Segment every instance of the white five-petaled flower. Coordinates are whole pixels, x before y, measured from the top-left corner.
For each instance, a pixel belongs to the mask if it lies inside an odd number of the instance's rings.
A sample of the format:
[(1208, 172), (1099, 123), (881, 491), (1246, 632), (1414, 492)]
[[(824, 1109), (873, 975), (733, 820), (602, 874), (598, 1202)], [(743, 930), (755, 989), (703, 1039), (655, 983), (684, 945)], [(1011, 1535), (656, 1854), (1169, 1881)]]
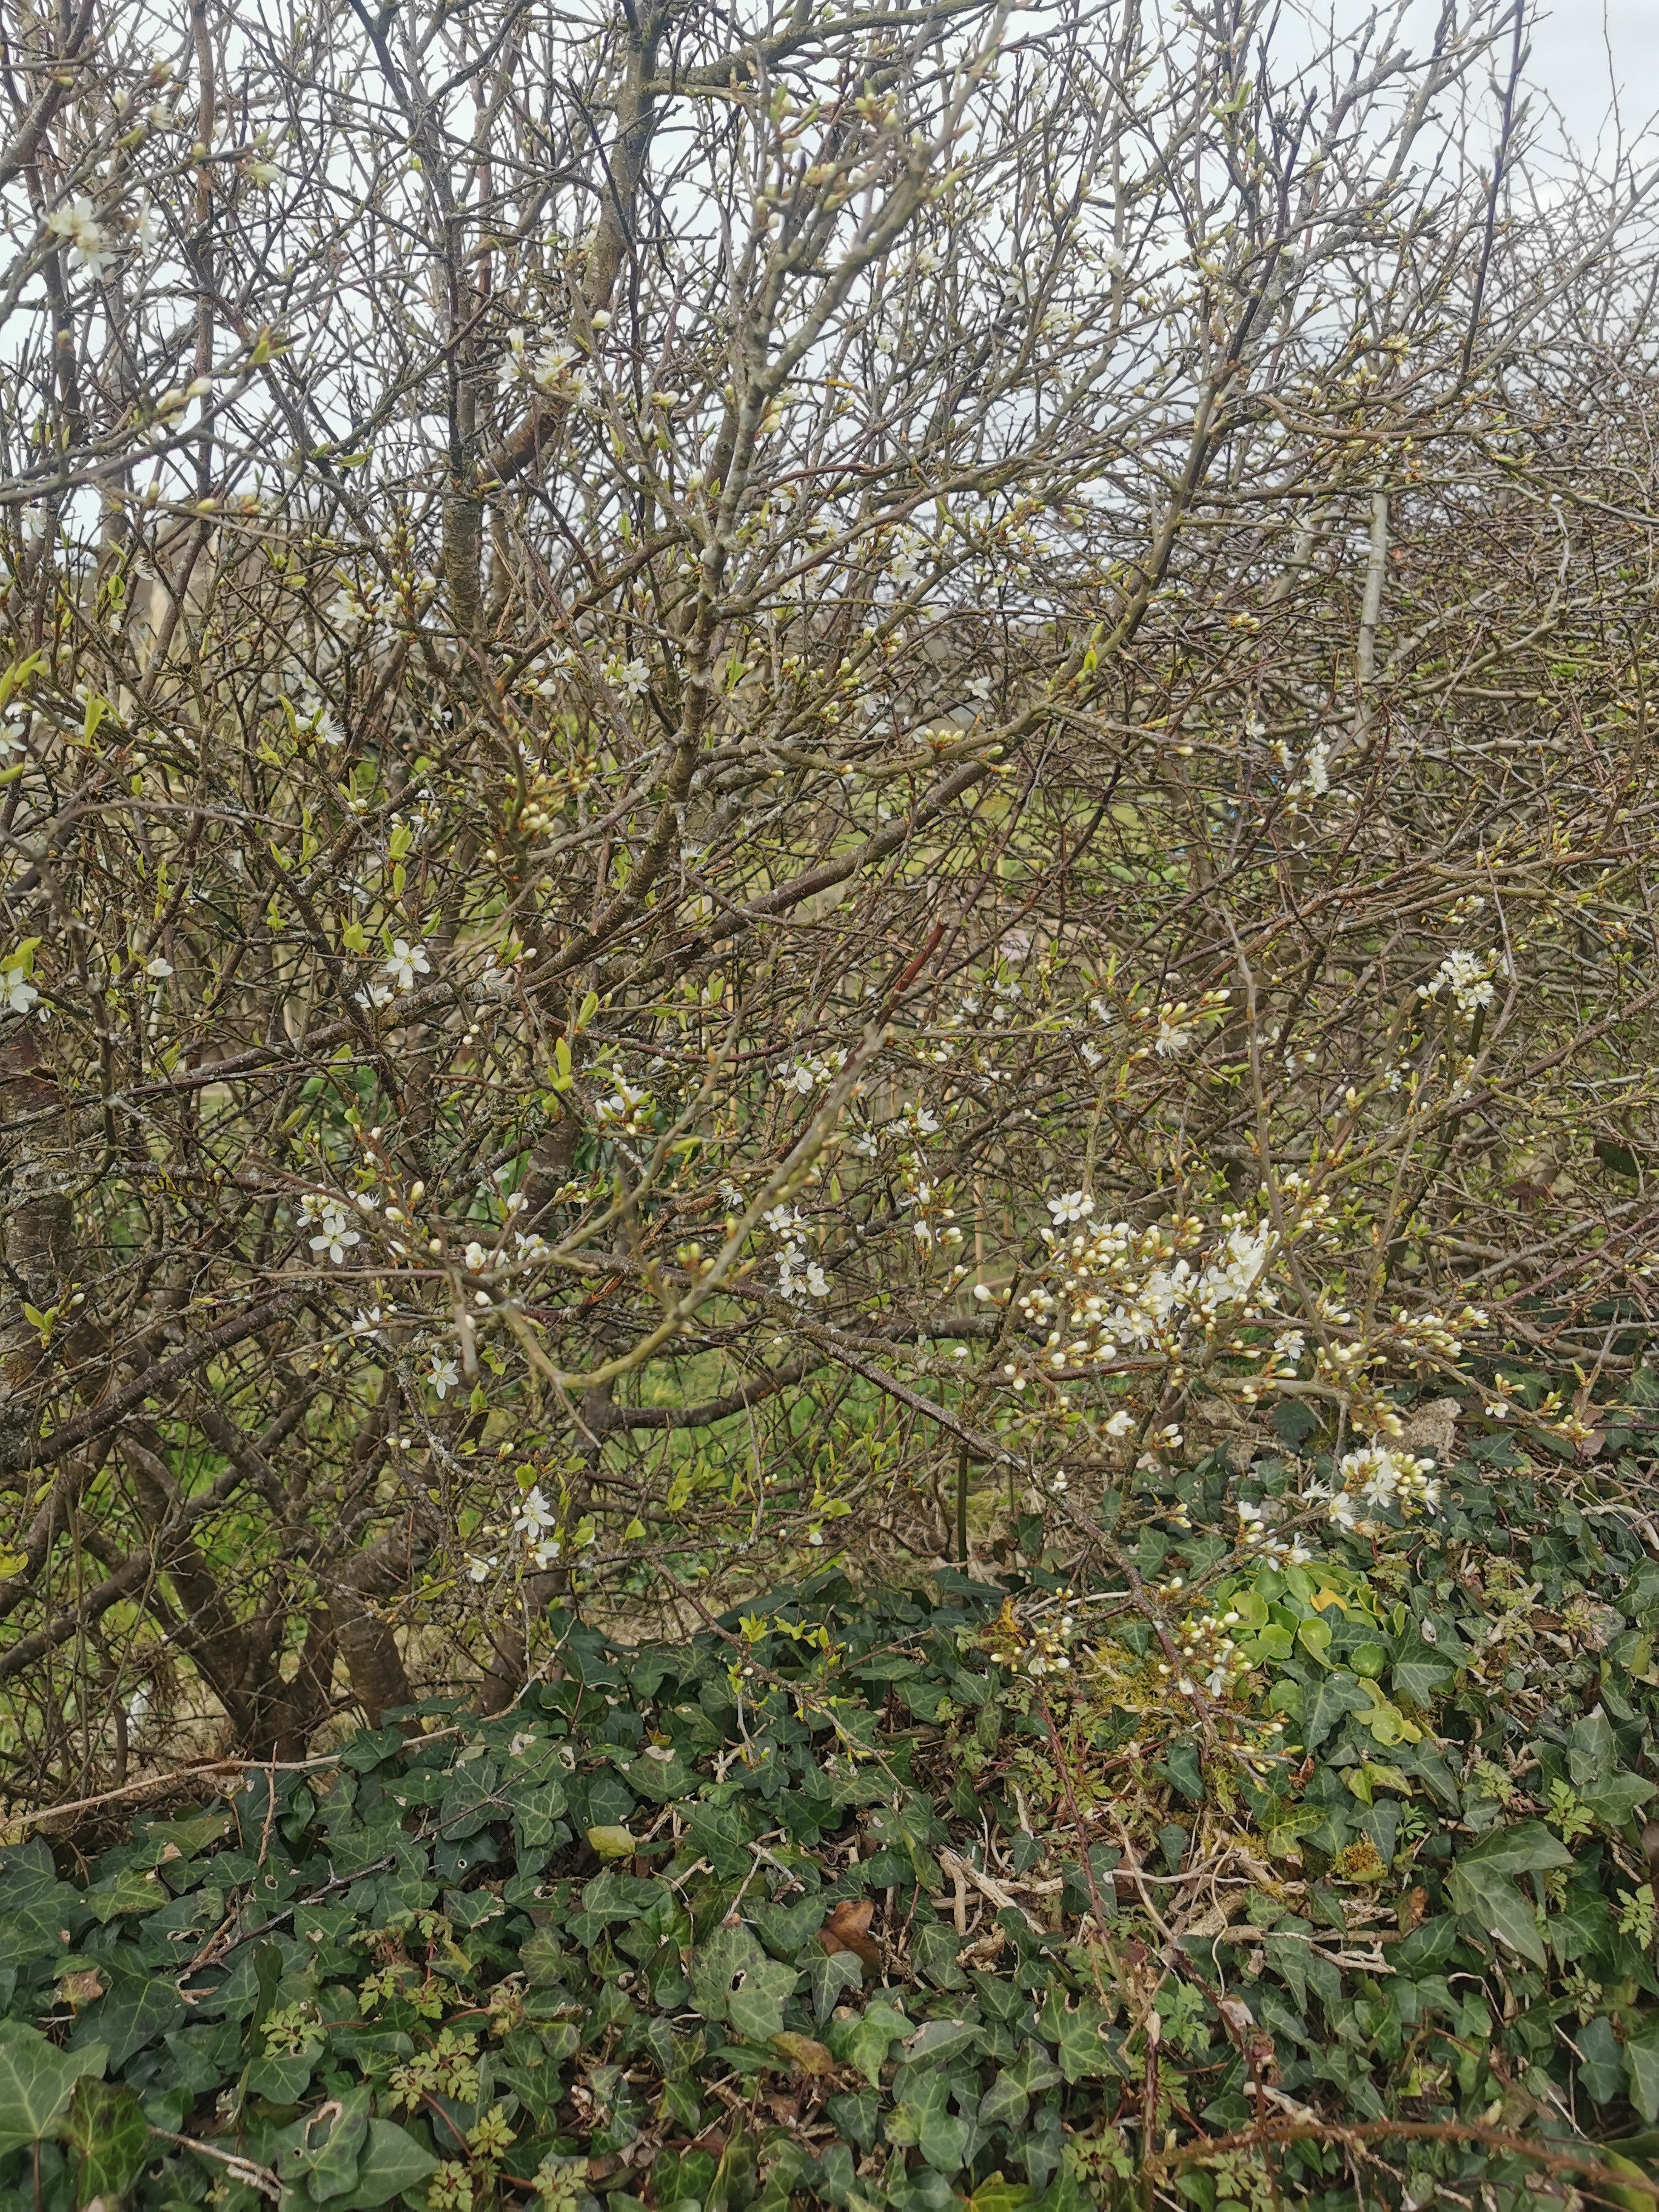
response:
[(616, 657), (605, 664), (605, 675), (611, 683), (630, 696), (636, 697), (644, 694), (648, 685), (649, 672), (646, 661), (637, 657), (625, 660)]
[(115, 256), (98, 221), (93, 201), (83, 195), (52, 211), (47, 219), (47, 231), (68, 244), (76, 258), (94, 278), (100, 278)]
[(357, 991), (354, 995), (356, 1003), (367, 1010), (377, 1010), (389, 1002), (394, 994), (390, 986), (372, 979), (366, 987)]
[(1483, 957), (1462, 948), (1444, 957), (1431, 982), (1419, 988), (1419, 997), (1425, 1000), (1437, 999), (1443, 988), (1449, 988), (1458, 1010), (1467, 1013), (1492, 1006), (1497, 994), (1491, 977), (1500, 963), (1496, 951), (1489, 951)]
[(1135, 1426), (1135, 1417), (1126, 1408), (1120, 1408), (1112, 1413), (1103, 1425), (1105, 1434), (1115, 1439), (1121, 1439), (1130, 1433)]
[(384, 963), (386, 971), (392, 976), (398, 990), (406, 993), (414, 990), (416, 975), (430, 974), (431, 968), (424, 946), (419, 944), (412, 945), (405, 939), (399, 938), (394, 940), (390, 956)]
[(483, 1270), (488, 1262), (488, 1255), (483, 1244), (475, 1240), (466, 1245), (464, 1255), (465, 1265), (469, 1271), (476, 1273)]
[(441, 1358), (434, 1353), (427, 1379), (439, 1398), (442, 1401), (449, 1389), (457, 1386), (459, 1380), (458, 1366), (453, 1360)]
[(482, 1584), (498, 1564), (497, 1555), (491, 1554), (485, 1557), (466, 1553), (468, 1577), (473, 1583)]
[(383, 1318), (381, 1309), (377, 1305), (357, 1312), (350, 1326), (353, 1335), (367, 1335), (374, 1334), (380, 1325)]
[(319, 1234), (310, 1238), (310, 1249), (316, 1254), (325, 1254), (332, 1264), (343, 1263), (349, 1249), (361, 1241), (358, 1231), (349, 1225), (349, 1218), (337, 1202), (328, 1201), (322, 1207)]
[(40, 993), (21, 966), (9, 966), (0, 970), (0, 1004), (13, 1013), (27, 1016), (39, 998)]
[(1047, 1201), (1047, 1207), (1057, 1226), (1068, 1224), (1085, 1218), (1093, 1213), (1095, 1201), (1086, 1194), (1079, 1190), (1063, 1194), (1059, 1197)]
[(538, 1486), (534, 1486), (524, 1497), (513, 1524), (515, 1532), (522, 1534), (530, 1543), (539, 1543), (556, 1524), (556, 1515), (544, 1497)]
[(145, 968), (146, 975), (158, 981), (165, 980), (172, 975), (174, 971), (170, 963), (164, 957), (158, 955), (149, 960)]

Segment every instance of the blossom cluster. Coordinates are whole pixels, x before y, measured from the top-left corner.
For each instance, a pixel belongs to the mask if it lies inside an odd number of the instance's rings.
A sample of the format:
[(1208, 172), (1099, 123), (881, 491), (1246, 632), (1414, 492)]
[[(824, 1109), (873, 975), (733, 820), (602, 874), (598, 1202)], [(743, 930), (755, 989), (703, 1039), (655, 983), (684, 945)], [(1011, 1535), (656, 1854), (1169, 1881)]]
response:
[[(1242, 1214), (1224, 1216), (1222, 1237), (1203, 1255), (1206, 1228), (1197, 1217), (1182, 1217), (1140, 1230), (1121, 1222), (1083, 1228), (1062, 1243), (1056, 1232), (1091, 1220), (1095, 1201), (1082, 1191), (1071, 1191), (1047, 1202), (1055, 1226), (1042, 1233), (1055, 1256), (1056, 1275), (1020, 1294), (1016, 1309), (1029, 1327), (1049, 1320), (1042, 1363), (1054, 1372), (1115, 1365), (1127, 1352), (1156, 1348), (1172, 1360), (1181, 1353), (1184, 1334), (1192, 1325), (1212, 1337), (1224, 1312), (1253, 1321), (1278, 1303), (1278, 1292), (1266, 1279), (1276, 1249), (1275, 1233), (1267, 1224), (1250, 1224)], [(1020, 1389), (1026, 1379), (1018, 1358), (1004, 1364), (1003, 1377)]]
[(1418, 988), (1418, 997), (1425, 1001), (1437, 999), (1443, 990), (1449, 991), (1458, 1010), (1468, 1014), (1493, 1004), (1496, 992), (1491, 977), (1501, 967), (1500, 956), (1493, 949), (1480, 956), (1466, 950), (1455, 950), (1443, 958), (1431, 981)]
[(805, 1228), (798, 1212), (787, 1206), (778, 1206), (763, 1217), (765, 1226), (780, 1239), (778, 1293), (791, 1303), (804, 1304), (809, 1297), (820, 1298), (830, 1294), (831, 1282), (820, 1263), (808, 1259), (805, 1242)]
[(1055, 1595), (1060, 1611), (1023, 1620), (1015, 1611), (1012, 1600), (1006, 1600), (982, 1638), (990, 1657), (1013, 1673), (1036, 1680), (1071, 1671), (1070, 1646), (1079, 1627), (1075, 1616), (1065, 1608), (1075, 1595), (1065, 1589)]
[(613, 1091), (596, 1103), (593, 1115), (599, 1125), (624, 1134), (637, 1136), (649, 1133), (653, 1126), (655, 1107), (651, 1092), (617, 1076)]
[(1235, 1690), (1249, 1668), (1231, 1632), (1240, 1623), (1240, 1614), (1231, 1610), (1218, 1614), (1212, 1607), (1202, 1612), (1188, 1612), (1171, 1638), (1179, 1664), (1158, 1662), (1158, 1676), (1170, 1680), (1178, 1694), (1191, 1698), (1201, 1691), (1212, 1698), (1225, 1697)]
[(1434, 1460), (1397, 1450), (1388, 1443), (1374, 1443), (1345, 1455), (1337, 1465), (1332, 1484), (1312, 1483), (1304, 1494), (1310, 1500), (1328, 1503), (1330, 1522), (1348, 1531), (1370, 1536), (1382, 1533), (1382, 1526), (1362, 1513), (1362, 1508), (1392, 1509), (1406, 1519), (1418, 1510), (1431, 1512), (1437, 1510), (1441, 1494)]
[(1279, 1500), (1266, 1498), (1260, 1501), (1237, 1499), (1235, 1507), (1239, 1524), (1239, 1541), (1243, 1546), (1258, 1550), (1274, 1566), (1305, 1565), (1314, 1555), (1300, 1538), (1287, 1538), (1273, 1534), (1273, 1524), (1281, 1517), (1285, 1509)]
[(780, 1063), (776, 1072), (776, 1081), (787, 1090), (801, 1096), (809, 1095), (817, 1085), (827, 1082), (844, 1067), (848, 1055), (844, 1048), (822, 1054), (811, 1054), (798, 1057), (791, 1063)]

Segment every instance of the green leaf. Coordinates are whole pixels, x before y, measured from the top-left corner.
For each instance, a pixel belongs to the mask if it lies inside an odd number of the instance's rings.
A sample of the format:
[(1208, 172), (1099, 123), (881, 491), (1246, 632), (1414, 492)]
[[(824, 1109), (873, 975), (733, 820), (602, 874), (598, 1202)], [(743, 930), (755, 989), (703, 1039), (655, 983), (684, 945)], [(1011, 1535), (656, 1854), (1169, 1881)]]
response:
[(311, 2147), (307, 2185), (312, 2201), (321, 2204), (340, 2197), (353, 2188), (358, 2176), (360, 2155), (366, 2141), (369, 2122), (370, 2093), (364, 2088), (349, 2093), (340, 2102), (339, 2111), (324, 2141)]
[(137, 2095), (125, 2085), (113, 2085), (83, 2075), (75, 2085), (59, 2132), (78, 2156), (75, 2203), (86, 2206), (96, 2198), (119, 2199), (143, 2170), (149, 2153), (151, 2130)]
[(1610, 2021), (1600, 2015), (1574, 2030), (1572, 2039), (1581, 2055), (1577, 2078), (1597, 2104), (1606, 2104), (1622, 2091), (1626, 2081), (1625, 2048), (1618, 2042)]
[(1461, 1855), (1456, 1864), (1468, 1871), (1479, 1868), (1498, 1875), (1545, 1871), (1573, 1864), (1573, 1854), (1540, 1820), (1528, 1820), (1493, 1831)]
[(76, 2042), (94, 2038), (108, 2047), (110, 2069), (118, 2072), (133, 2055), (149, 2042), (179, 2027), (185, 2017), (185, 2006), (171, 1982), (146, 1972), (122, 1957), (100, 1965), (107, 1979), (107, 1992), (101, 2002), (84, 2018), (76, 2031)]
[(1103, 2033), (1110, 2016), (1095, 1999), (1081, 1998), (1075, 2008), (1067, 2006), (1062, 1989), (1052, 1985), (1037, 2022), (1038, 2032), (1046, 2041), (1057, 2046), (1060, 2067), (1068, 2084), (1085, 2078), (1113, 2075), (1120, 2071)]
[(918, 1918), (910, 1933), (910, 1954), (916, 1970), (942, 1991), (968, 1988), (968, 1978), (959, 1964), (958, 1956), (963, 1940), (951, 1923), (939, 1918)]
[(929, 2166), (944, 2175), (956, 2172), (963, 2162), (972, 2130), (969, 2121), (950, 2112), (951, 2078), (940, 2069), (908, 2070), (901, 2079), (899, 2100), (885, 2123), (887, 2141), (903, 2147), (915, 2146)]
[(1036, 2203), (1037, 2193), (1029, 2184), (1009, 2182), (998, 2171), (980, 2185), (969, 2201), (972, 2212), (1028, 2212)]
[(1650, 2124), (1659, 2118), (1659, 2039), (1652, 2027), (1646, 2027), (1639, 2033), (1623, 2046), (1631, 2101), (1643, 2118)]
[(945, 2019), (935, 2019), (927, 2021), (906, 2040), (904, 2056), (907, 2065), (926, 2063), (938, 2068), (964, 2053), (979, 2049), (982, 2039), (979, 2027), (969, 2023)]
[(796, 1968), (768, 1957), (748, 1928), (721, 1925), (698, 1951), (692, 1969), (693, 1991), (698, 2008), (710, 2021), (728, 2021), (739, 2037), (765, 2045), (783, 2028), (783, 2005), (795, 1987)]
[(1471, 1864), (1468, 1855), (1453, 1868), (1449, 1886), (1450, 1899), (1455, 1911), (1477, 1920), (1481, 1927), (1541, 1969), (1548, 1965), (1545, 1948), (1534, 1910), (1508, 1877), (1480, 1861)]
[(1405, 1697), (1421, 1708), (1427, 1709), (1438, 1693), (1455, 1680), (1456, 1667), (1426, 1644), (1414, 1640), (1397, 1655), (1391, 1671), (1391, 1686), (1396, 1696)]
[(835, 2022), (830, 2043), (838, 2057), (861, 2074), (872, 2087), (879, 2087), (881, 2069), (893, 2039), (908, 2031), (912, 2024), (904, 2014), (883, 2000), (877, 2000), (851, 2022)]
[(246, 2084), (248, 2093), (276, 2105), (292, 2105), (298, 2102), (308, 2083), (316, 2063), (324, 2053), (320, 2041), (295, 2054), (270, 2053), (250, 2059), (246, 2072)]
[(155, 1872), (124, 1867), (109, 1881), (86, 1891), (83, 1903), (102, 1925), (118, 1917), (150, 1914), (167, 1903), (169, 1894)]
[(1301, 1734), (1306, 1751), (1313, 1752), (1340, 1723), (1345, 1715), (1369, 1711), (1374, 1703), (1371, 1698), (1345, 1669), (1336, 1668), (1320, 1679), (1307, 1694), (1305, 1719)]
[(1030, 2101), (1027, 2093), (1006, 2069), (1001, 2069), (981, 2101), (977, 2119), (981, 2129), (1001, 2125), (1017, 2131), (1024, 2118)]
[(76, 2053), (61, 2052), (34, 2029), (13, 2021), (0, 2024), (0, 2154), (43, 2140), (70, 2101), (75, 2085), (82, 2074), (102, 2070), (91, 2051)]
[(1330, 1625), (1322, 1619), (1315, 1617), (1303, 1620), (1298, 1625), (1296, 1639), (1303, 1650), (1322, 1667), (1328, 1664), (1333, 1633)]
[(420, 2147), (404, 2128), (390, 2121), (376, 2118), (368, 2123), (368, 2139), (359, 2156), (356, 2181), (347, 2203), (352, 2212), (386, 2203), (424, 2181), (435, 2169), (437, 2160)]
[(841, 1996), (860, 1988), (862, 1982), (862, 1964), (856, 1955), (848, 1950), (833, 1954), (808, 1954), (806, 1968), (815, 2019), (821, 2027), (828, 2020)]
[(792, 1962), (823, 1923), (825, 1913), (821, 1896), (810, 1893), (794, 1905), (761, 1905), (754, 1907), (750, 1918), (757, 1933), (769, 1951), (777, 1957)]
[(1024, 2045), (1012, 2065), (1006, 2069), (1002, 2076), (1016, 2085), (1028, 2095), (1035, 2095), (1059, 2083), (1063, 2077), (1044, 2045), (1032, 2039)]
[(1626, 1772), (1614, 1775), (1600, 1788), (1583, 1793), (1580, 1800), (1584, 1808), (1597, 1820), (1611, 1827), (1621, 1826), (1630, 1814), (1654, 1796), (1656, 1785), (1634, 1774)]

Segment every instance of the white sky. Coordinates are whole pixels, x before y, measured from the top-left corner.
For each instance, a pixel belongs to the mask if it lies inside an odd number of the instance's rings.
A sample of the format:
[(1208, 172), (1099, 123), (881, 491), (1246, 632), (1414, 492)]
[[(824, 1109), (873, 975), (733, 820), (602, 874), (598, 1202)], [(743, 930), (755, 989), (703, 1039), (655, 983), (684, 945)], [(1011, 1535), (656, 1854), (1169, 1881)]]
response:
[[(1582, 152), (1591, 153), (1599, 141), (1611, 147), (1613, 100), (1626, 143), (1659, 113), (1659, 0), (1535, 0), (1528, 77), (1534, 99), (1546, 94), (1560, 112), (1562, 125)], [(1413, 52), (1427, 50), (1438, 12), (1437, 0), (1414, 0), (1407, 38)], [(1375, 0), (1316, 0), (1316, 15), (1329, 6), (1339, 27), (1355, 27), (1374, 12)]]
[(1610, 126), (1612, 102), (1616, 93), (1620, 120), (1627, 139), (1659, 111), (1659, 0), (1553, 0), (1533, 36), (1530, 76), (1534, 84), (1549, 94), (1561, 111), (1568, 131), (1585, 152), (1592, 149), (1603, 129)]

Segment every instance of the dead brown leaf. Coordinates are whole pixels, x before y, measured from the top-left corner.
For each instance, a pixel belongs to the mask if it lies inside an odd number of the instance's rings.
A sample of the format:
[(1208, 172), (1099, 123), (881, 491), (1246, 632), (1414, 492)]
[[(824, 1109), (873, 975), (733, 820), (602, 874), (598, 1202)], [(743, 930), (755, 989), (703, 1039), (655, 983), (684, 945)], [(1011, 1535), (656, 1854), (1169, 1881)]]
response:
[(831, 1955), (844, 1950), (853, 1952), (866, 1966), (879, 1967), (882, 1951), (868, 1933), (873, 1916), (873, 1901), (843, 1899), (837, 1903), (818, 1933), (818, 1941), (825, 1951)]

